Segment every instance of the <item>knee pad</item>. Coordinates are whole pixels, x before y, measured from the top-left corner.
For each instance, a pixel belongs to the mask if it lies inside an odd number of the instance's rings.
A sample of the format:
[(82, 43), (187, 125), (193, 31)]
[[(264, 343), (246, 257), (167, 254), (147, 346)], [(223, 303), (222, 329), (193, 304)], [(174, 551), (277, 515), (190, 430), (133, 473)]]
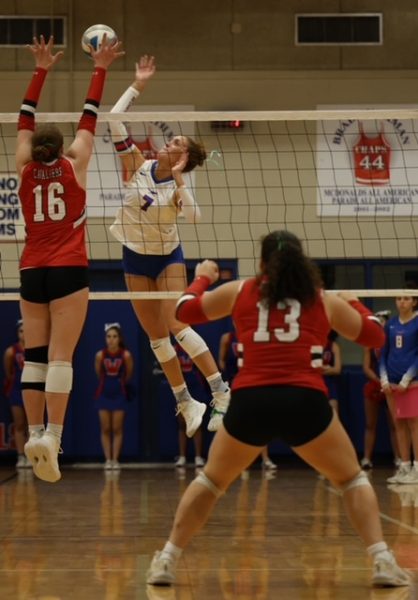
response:
[(47, 375), (48, 365), (44, 363), (33, 362), (25, 360), (24, 365), (22, 372), (21, 379), (21, 390), (30, 390), (45, 391), (45, 383)]
[(177, 356), (174, 348), (171, 342), (169, 337), (161, 338), (160, 339), (150, 340), (150, 345), (157, 359), (160, 364), (169, 361)]
[(45, 392), (61, 393), (65, 394), (70, 392), (72, 388), (73, 372), (72, 363), (65, 361), (51, 361), (48, 366), (45, 388)]
[(367, 486), (371, 487), (371, 485), (367, 475), (362, 469), (352, 480), (346, 483), (340, 487), (341, 491), (343, 494), (349, 490), (358, 487), (363, 486)]
[(192, 359), (197, 356), (207, 351), (208, 351), (208, 347), (202, 337), (190, 327), (187, 327), (181, 331), (174, 337), (183, 349)]
[(211, 491), (212, 494), (217, 498), (218, 498), (224, 494), (225, 492), (221, 490), (207, 477), (203, 471), (201, 471), (196, 477), (194, 481), (202, 485)]
[(25, 349), (25, 362), (48, 364), (48, 346), (33, 347)]

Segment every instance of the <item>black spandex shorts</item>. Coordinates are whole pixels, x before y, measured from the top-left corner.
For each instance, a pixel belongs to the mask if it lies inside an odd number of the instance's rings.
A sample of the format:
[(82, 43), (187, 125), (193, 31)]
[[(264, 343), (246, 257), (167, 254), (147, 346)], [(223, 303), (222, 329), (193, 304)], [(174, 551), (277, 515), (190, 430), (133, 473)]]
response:
[(229, 407), (223, 421), (225, 428), (230, 435), (244, 443), (257, 446), (264, 446), (276, 439), (280, 440), (292, 447), (300, 446), (314, 439), (327, 429), (333, 417), (333, 412), (326, 396), (323, 392), (314, 389), (291, 386), (262, 386), (264, 387), (242, 388), (233, 390)]
[(23, 269), (20, 272), (20, 279), (21, 283), (20, 294), (23, 299), (31, 302), (45, 304), (53, 300), (64, 297), (79, 290), (89, 286), (88, 267), (69, 267), (46, 267)]

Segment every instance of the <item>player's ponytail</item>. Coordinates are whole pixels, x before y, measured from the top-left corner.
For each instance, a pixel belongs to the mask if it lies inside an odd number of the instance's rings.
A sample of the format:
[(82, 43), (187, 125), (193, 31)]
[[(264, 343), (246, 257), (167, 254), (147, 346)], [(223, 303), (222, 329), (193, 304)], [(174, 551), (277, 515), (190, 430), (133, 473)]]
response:
[(193, 170), (197, 166), (202, 166), (207, 157), (207, 155), (204, 146), (191, 138), (187, 136), (188, 152), (188, 160), (184, 169), (183, 172), (189, 172)]
[(269, 233), (262, 241), (262, 251), (261, 255), (262, 265), (262, 273), (260, 279), (260, 287), (261, 295), (269, 306), (275, 306), (278, 302), (288, 299), (295, 299), (305, 306), (313, 303), (322, 284), (321, 276), (318, 267), (305, 255), (300, 241), (293, 233), (283, 230)]
[(55, 125), (49, 124), (38, 126), (34, 133), (31, 140), (32, 153), (32, 160), (42, 162), (49, 162), (56, 159), (61, 155), (63, 146), (63, 136), (60, 130)]

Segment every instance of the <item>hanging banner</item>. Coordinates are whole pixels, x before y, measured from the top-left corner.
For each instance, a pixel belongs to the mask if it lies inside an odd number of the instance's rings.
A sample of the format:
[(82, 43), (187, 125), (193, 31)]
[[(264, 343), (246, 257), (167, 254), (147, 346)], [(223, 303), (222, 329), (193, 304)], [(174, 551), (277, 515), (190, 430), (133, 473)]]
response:
[[(317, 193), (317, 214), (324, 217), (331, 216), (368, 216), (385, 217), (418, 215), (418, 154), (417, 123), (411, 120), (391, 119), (378, 121), (372, 120), (359, 121), (347, 119), (342, 121), (326, 121), (318, 122), (316, 143)], [(363, 106), (320, 106), (321, 109), (349, 109), (364, 108)], [(377, 110), (389, 106), (375, 106)]]
[(9, 173), (0, 173), (0, 242), (11, 242), (20, 241), (25, 239), (25, 232), (23, 216), (17, 191), (19, 183), (17, 176)]

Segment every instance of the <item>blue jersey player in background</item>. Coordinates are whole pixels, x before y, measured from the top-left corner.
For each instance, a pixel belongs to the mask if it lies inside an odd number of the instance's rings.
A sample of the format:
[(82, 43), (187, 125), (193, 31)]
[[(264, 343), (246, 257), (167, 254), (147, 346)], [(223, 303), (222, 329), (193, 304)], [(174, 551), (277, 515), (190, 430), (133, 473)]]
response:
[[(382, 388), (386, 395), (394, 420), (400, 455), (402, 461), (395, 475), (388, 479), (388, 483), (405, 484), (418, 484), (418, 321), (416, 309), (418, 299), (411, 296), (396, 297), (397, 315), (391, 318), (386, 325), (386, 342), (381, 353), (379, 371)], [(416, 284), (407, 284), (406, 289), (416, 289)], [(411, 444), (415, 461), (411, 466)]]

